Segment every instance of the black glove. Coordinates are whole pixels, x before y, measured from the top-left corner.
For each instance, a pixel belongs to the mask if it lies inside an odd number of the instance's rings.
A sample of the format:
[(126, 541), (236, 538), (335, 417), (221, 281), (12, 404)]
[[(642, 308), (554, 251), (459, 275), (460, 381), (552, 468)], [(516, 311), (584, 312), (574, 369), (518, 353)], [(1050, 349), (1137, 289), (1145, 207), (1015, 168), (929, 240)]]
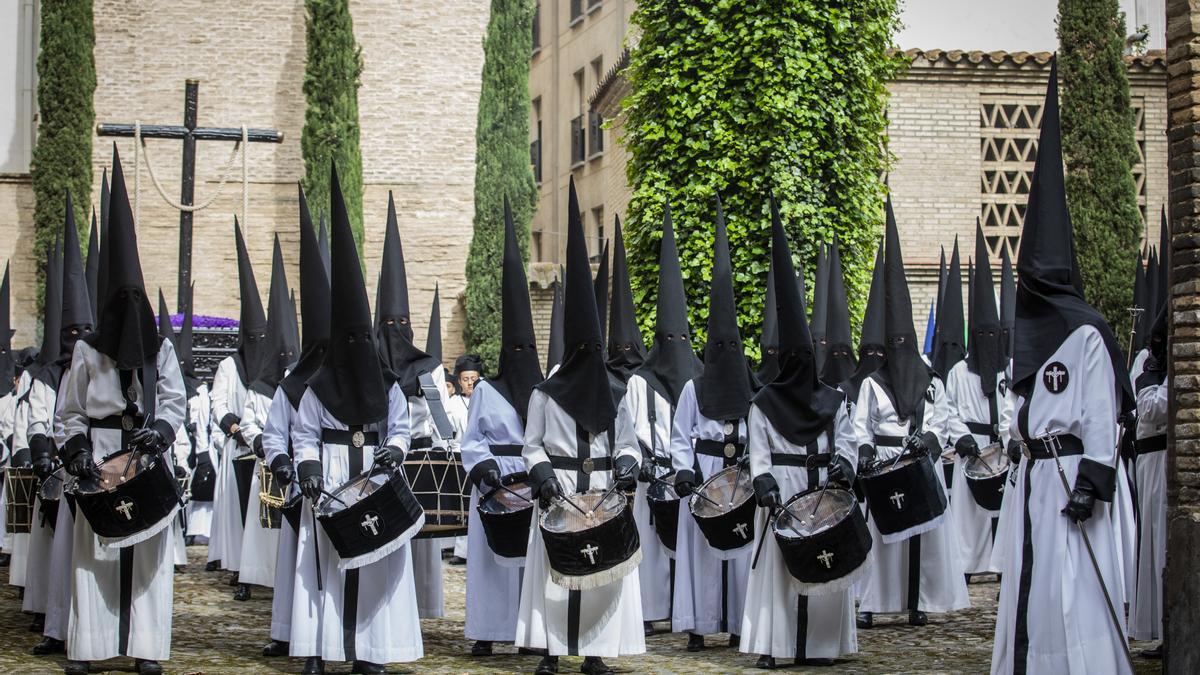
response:
[(72, 458), (65, 466), (67, 473), (82, 479), (87, 478), (99, 478), (99, 473), (93, 459), (90, 453), (80, 453)]
[(253, 452), (257, 457), (261, 459), (265, 458), (265, 452), (263, 446), (262, 433), (261, 435), (256, 436), (252, 445)]
[(166, 443), (165, 439), (160, 432), (152, 427), (144, 427), (133, 432), (130, 438), (130, 443), (145, 452), (159, 452), (165, 447)]
[(291, 462), (286, 460), (282, 462), (279, 462), (276, 466), (272, 468), (272, 474), (277, 482), (284, 487), (290, 485), (295, 479), (295, 471)]
[(781, 494), (777, 488), (766, 491), (759, 496), (758, 502), (760, 507), (764, 507), (773, 511), (782, 506)]
[(838, 485), (848, 488), (851, 486), (854, 478), (854, 468), (848, 459), (836, 455), (827, 470), (827, 480), (829, 484)]
[(188, 474), (187, 470), (183, 467), (178, 465), (174, 465), (173, 469), (175, 477), (178, 479), (184, 479)]
[(955, 443), (955, 452), (964, 459), (972, 457), (980, 457), (980, 452), (977, 441), (970, 435), (965, 435)]
[(374, 452), (374, 459), (376, 463), (386, 467), (398, 467), (404, 461), (404, 451), (399, 447), (388, 445), (377, 446)]
[(501, 477), (499, 471), (496, 469), (487, 469), (479, 479), (480, 485), (492, 490), (498, 489), (501, 485)]
[(1089, 519), (1093, 514), (1095, 498), (1089, 491), (1076, 487), (1072, 492), (1069, 500), (1066, 506), (1062, 510), (1063, 515), (1064, 514), (1075, 523), (1082, 523)]
[(1007, 449), (1007, 454), (1010, 461), (1014, 465), (1019, 464), (1023, 456), (1022, 442), (1014, 439), (1013, 439), (1008, 442)]
[[(616, 460), (613, 472), (614, 483), (617, 489), (627, 492), (630, 492), (636, 489), (637, 478), (639, 471), (639, 463), (631, 457), (627, 456), (622, 456)], [(651, 471), (654, 467), (651, 463)]]
[(563, 497), (563, 490), (559, 482), (556, 477), (550, 477), (542, 482), (539, 488), (538, 493), (539, 505), (541, 509), (546, 509), (552, 500)]
[(686, 497), (692, 494), (695, 490), (696, 484), (693, 472), (689, 471), (681, 471), (676, 476), (674, 484), (674, 489), (677, 495), (681, 497)]
[(303, 496), (315, 502), (320, 496), (323, 490), (323, 480), (320, 474), (308, 475), (300, 481), (300, 489)]
[(35, 474), (39, 480), (44, 480), (50, 476), (54, 470), (54, 466), (50, 457), (46, 456), (39, 456), (33, 460), (32, 467)]
[(643, 457), (643, 461), (640, 465), (638, 481), (645, 483), (652, 482), (655, 476), (655, 465), (651, 459), (647, 457)]
[(866, 471), (874, 464), (876, 455), (874, 446), (865, 444), (860, 446), (858, 458), (856, 475), (860, 475)]

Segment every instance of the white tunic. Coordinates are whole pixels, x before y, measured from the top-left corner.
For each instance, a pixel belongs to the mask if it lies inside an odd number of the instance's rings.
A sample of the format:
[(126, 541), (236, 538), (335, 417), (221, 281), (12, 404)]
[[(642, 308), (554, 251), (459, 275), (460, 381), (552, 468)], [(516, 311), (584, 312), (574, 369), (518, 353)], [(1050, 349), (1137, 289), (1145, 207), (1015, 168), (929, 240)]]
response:
[(1164, 380), (1164, 384), (1147, 386), (1137, 392), (1138, 416), (1137, 436), (1140, 443), (1150, 442), (1136, 457), (1135, 474), (1139, 507), (1137, 572), (1135, 593), (1130, 603), (1129, 634), (1138, 640), (1152, 640), (1162, 638), (1163, 598), (1162, 576), (1166, 559), (1167, 524), (1166, 515), (1166, 450), (1158, 448), (1157, 442), (1165, 444), (1168, 419), (1168, 386)]
[[(290, 640), (298, 535), (288, 519), (283, 517), (278, 531), (274, 578), (270, 638), (285, 642)], [(278, 388), (266, 411), (256, 408), (253, 413), (255, 429), (261, 424), (262, 444), (265, 456), (263, 460), (268, 467), (273, 466), (277, 457), (286, 457), (291, 464), (291, 431), (297, 414), (283, 388)], [(293, 482), (284, 494), (289, 500), (298, 490), (297, 482)], [(261, 403), (263, 397), (256, 397), (256, 402)]]
[[(322, 528), (314, 523), (307, 505), (302, 517), (298, 560), (309, 564), (319, 553), (322, 590), (317, 589), (316, 569), (303, 565), (296, 580), (290, 649), (292, 656), (319, 656), (330, 661), (362, 660), (378, 664), (413, 661), (423, 657), (420, 623), (417, 614), (410, 546), (404, 545), (382, 559), (356, 569), (339, 570), (340, 558)], [(291, 433), (297, 467), (307, 461), (319, 461), (325, 489), (331, 492), (372, 465), (375, 447), (369, 444), (358, 450), (346, 445), (322, 442), (322, 429), (345, 430), (349, 428), (331, 414), (311, 389), (302, 398)], [(409, 446), (409, 417), (405, 398), (397, 385), (389, 391), (389, 410), (383, 442), (407, 451)], [(364, 431), (376, 431), (378, 424), (365, 425)], [(313, 551), (314, 533), (317, 547)]]
[[(0, 468), (7, 467), (11, 453), (11, 447), (15, 410), (17, 397), (15, 389), (0, 397)], [(0, 551), (8, 552), (8, 545), (5, 490), (4, 482), (0, 480)]]
[[(950, 407), (949, 424), (949, 440), (952, 445), (969, 432), (981, 450), (993, 442), (992, 433), (977, 433), (981, 428), (971, 429), (967, 425), (997, 426), (1002, 455), (1009, 439), (1008, 429), (1011, 415), (1010, 402), (1006, 396), (1007, 386), (1003, 373), (997, 374), (995, 396), (996, 420), (991, 420), (991, 403), (983, 391), (979, 375), (969, 369), (967, 361), (963, 360), (953, 366), (946, 377), (946, 391)], [(994, 533), (998, 523), (999, 511), (991, 512), (980, 507), (973, 497), (964, 474), (965, 459), (956, 455), (949, 508), (959, 538), (959, 549), (965, 574), (975, 574), (999, 571), (991, 565)]]
[[(468, 548), (474, 553), (466, 559), (466, 612), (465, 635), (470, 640), (511, 641), (516, 635), (517, 611), (520, 603), (523, 560), (514, 561), (492, 554), (476, 508), (481, 497), (479, 487), (472, 487), (468, 532)], [(525, 464), (519, 450), (523, 444), (524, 428), (517, 412), (507, 400), (488, 383), (481, 381), (475, 387), (465, 432), (461, 442), (462, 462), (468, 473), (480, 473), (491, 465), (503, 476), (525, 472)], [(512, 454), (512, 446), (516, 446), (517, 453)]]
[[(444, 617), (444, 602), (441, 553), (442, 541), (438, 539), (424, 538), (413, 540), (411, 547), (419, 613), (422, 619)], [(443, 439), (438, 435), (423, 394), (407, 398), (413, 440), (431, 437), (434, 447), (452, 448), (453, 439)], [(428, 372), (439, 392), (446, 392), (444, 368), (438, 367)]]
[[(188, 425), (193, 431), (196, 453), (207, 453), (214, 471), (220, 466), (220, 456), (213, 446), (210, 434), (211, 416), (211, 407), (208, 384), (202, 383), (197, 386), (196, 394), (188, 400)], [(213, 500), (199, 501), (192, 499), (187, 503), (187, 535), (210, 537), (212, 532), (213, 512)]]
[[(535, 504), (526, 564), (526, 571), (517, 623), (516, 643), (518, 647), (547, 649), (550, 655), (568, 655), (610, 657), (644, 653), (645, 645), (638, 569), (617, 581), (591, 590), (570, 591), (551, 580), (548, 559), (540, 530), (537, 525), (541, 508)], [(534, 389), (529, 403), (523, 454), (527, 469), (550, 460), (550, 456), (578, 457), (576, 421), (544, 392)], [(615, 447), (610, 448), (609, 434), (590, 435), (588, 456), (593, 458), (626, 456), (641, 459), (633, 429), (632, 416), (627, 406), (621, 405), (614, 423)], [(555, 469), (554, 473), (566, 494), (576, 493), (578, 472)], [(589, 474), (590, 489), (606, 489), (612, 485), (611, 472), (597, 470)]]
[[(738, 634), (741, 628), (753, 546), (748, 546), (733, 555), (719, 553), (709, 545), (690, 512), (687, 499), (681, 501), (677, 531), (672, 617), (672, 631), (686, 631), (701, 635), (727, 632)], [(693, 381), (686, 384), (680, 395), (674, 418), (670, 447), (673, 471), (700, 471), (694, 478), (697, 486), (736, 460), (695, 453), (696, 441), (724, 441), (724, 421), (711, 420), (700, 413)], [(737, 420), (738, 443), (746, 443), (746, 420)]]
[[(1020, 667), (1030, 673), (1129, 673), (1124, 653), (1124, 625), (1115, 629), (1077, 526), (1060, 512), (1068, 501), (1054, 459), (1025, 460), (1019, 466), (1017, 483), (1010, 491), (1014, 501), (1014, 527), (996, 545), (1006, 547), (992, 662), (992, 673), (1010, 673)], [(1081, 439), (1085, 454), (1060, 458), (1069, 485), (1073, 486), (1081, 463), (1085, 460), (1113, 468), (1117, 431), (1116, 383), (1105, 343), (1094, 327), (1084, 326), (1073, 331), (1035, 376), (1025, 425), (1021, 421), (1025, 397), (1017, 396), (1010, 433), (1017, 438), (1039, 438), (1054, 434), (1069, 434)], [(1096, 500), (1094, 515), (1084, 524), (1117, 612), (1125, 601), (1118, 550), (1110, 517), (1110, 504)], [(1052, 382), (1059, 392), (1048, 389), (1047, 382)]]
[[(943, 613), (969, 607), (969, 601), (952, 513), (948, 509), (942, 524), (930, 531), (896, 543), (884, 543), (872, 516), (867, 520), (873, 539), (872, 554), (873, 564), (868, 582), (862, 587), (861, 612), (894, 613), (912, 610)], [(903, 453), (903, 447), (876, 446), (876, 436), (907, 437), (910, 426), (901, 423), (887, 393), (873, 374), (863, 381), (854, 410), (853, 426), (858, 447), (875, 445), (877, 460), (893, 459)], [(945, 446), (948, 435), (948, 403), (942, 381), (935, 376), (931, 381), (932, 402), (927, 401), (920, 429), (935, 435), (941, 448)], [(919, 553), (920, 572), (914, 576), (909, 573), (911, 559)], [(941, 470), (934, 472), (940, 488), (945, 489)]]
[(221, 361), (214, 376), (213, 387), (210, 394), (213, 444), (221, 454), (217, 472), (217, 485), (214, 496), (214, 513), (208, 555), (208, 561), (220, 561), (222, 569), (239, 571), (244, 528), (243, 510), (246, 505), (242, 503), (234, 472), (233, 460), (247, 453), (249, 449), (241, 446), (236, 439), (223, 433), (222, 421), (228, 419), (239, 420), (243, 410), (248, 390), (241, 379), (233, 356)]
[[(143, 659), (162, 660), (169, 658), (172, 622), (173, 544), (169, 528), (138, 544), (116, 550), (101, 546), (86, 517), (75, 520), (73, 591), (67, 646), (70, 660), (98, 661), (122, 655)], [(95, 461), (122, 451), (120, 430), (90, 428), (89, 418), (103, 418), (122, 413), (126, 403), (115, 362), (83, 341), (78, 342), (60, 393), (59, 415), (60, 447), (76, 436), (89, 437)], [(178, 360), (171, 342), (164, 339), (158, 351), (155, 419), (174, 430), (184, 424), (186, 401)], [(145, 411), (141, 388), (135, 387), (138, 411)], [(130, 589), (126, 597), (121, 591), (124, 585)]]
[[(35, 497), (32, 515), (32, 525), (30, 531), (24, 595), (22, 602), (22, 611), (29, 613), (46, 613), (51, 557), (52, 540), (55, 536), (55, 523), (46, 522), (42, 514), (40, 497)], [(26, 443), (37, 435), (53, 440), (53, 424), (57, 394), (55, 389), (40, 379), (33, 379), (27, 394), (19, 406), (25, 408), (24, 415), (26, 426)]]
[[(646, 495), (649, 484), (639, 481), (634, 499), (634, 513), (640, 537), (643, 555), (639, 568), (643, 617), (647, 622), (672, 619), (672, 552), (663, 545), (656, 532)], [(652, 457), (655, 463), (654, 474), (658, 478), (669, 474), (671, 463), (670, 448), (674, 410), (669, 401), (651, 388), (640, 375), (631, 375), (624, 398), (630, 410), (636, 435), (644, 457)], [(653, 397), (655, 418), (652, 426), (649, 417), (648, 394)]]
[[(27, 439), (28, 417), (28, 407), (19, 403), (29, 390), (33, 379), (26, 369), (19, 377), (15, 391), (16, 401), (14, 408), (12, 441), (9, 466), (20, 466), (24, 462), (19, 458), (23, 455), (25, 463), (29, 460)], [(26, 533), (8, 535), (8, 550), (11, 555), (9, 570), (9, 585), (24, 587), (27, 567), (30, 534)]]
[[(261, 502), (259, 493), (262, 488), (259, 477), (262, 460), (256, 460), (254, 473), (251, 480), (241, 547), (239, 574), (239, 583), (270, 587), (274, 585), (277, 551), (279, 544), (280, 529), (263, 527), (259, 516)], [(243, 438), (252, 449), (255, 439), (261, 435), (271, 404), (272, 399), (252, 389), (248, 389), (239, 422)]]

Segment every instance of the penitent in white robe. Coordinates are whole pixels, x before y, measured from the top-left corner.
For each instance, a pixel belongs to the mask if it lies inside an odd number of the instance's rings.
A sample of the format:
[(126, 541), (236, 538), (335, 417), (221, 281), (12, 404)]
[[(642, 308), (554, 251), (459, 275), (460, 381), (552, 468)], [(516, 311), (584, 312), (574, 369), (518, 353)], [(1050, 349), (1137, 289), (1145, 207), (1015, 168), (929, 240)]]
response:
[(217, 485), (214, 497), (212, 530), (209, 544), (208, 561), (220, 561), (222, 570), (239, 571), (244, 528), (244, 511), (246, 506), (237, 487), (233, 462), (238, 458), (250, 452), (249, 448), (241, 446), (235, 438), (224, 433), (230, 423), (239, 421), (249, 391), (242, 380), (236, 354), (221, 361), (214, 376), (213, 386), (210, 393), (213, 445), (219, 447), (220, 459), (217, 470)]
[[(634, 514), (640, 537), (643, 555), (639, 570), (643, 617), (647, 622), (672, 619), (672, 607), (674, 555), (661, 541), (656, 532), (647, 498), (648, 483), (639, 481), (634, 499)], [(670, 446), (674, 411), (669, 401), (652, 389), (640, 375), (631, 375), (628, 381), (624, 399), (629, 407), (639, 445), (645, 461), (651, 458), (655, 462), (654, 475), (661, 478), (669, 474), (671, 466)], [(654, 423), (650, 423), (649, 404), (651, 397), (654, 402)]]
[[(895, 543), (885, 543), (870, 514), (867, 523), (872, 535), (872, 568), (867, 583), (863, 585), (859, 611), (873, 613), (895, 613), (909, 611), (944, 613), (966, 608), (969, 604), (953, 513), (948, 508), (942, 522), (934, 529)], [(893, 459), (903, 453), (904, 448), (876, 445), (876, 436), (907, 437), (910, 431), (908, 422), (901, 423), (887, 392), (873, 374), (863, 381), (854, 410), (853, 424), (857, 447), (875, 446), (877, 460)], [(930, 385), (931, 401), (926, 401), (923, 418), (917, 428), (935, 435), (941, 448), (946, 445), (948, 434), (948, 403), (942, 381), (934, 376)], [(941, 470), (934, 472), (940, 489), (945, 489)], [(919, 567), (919, 574), (909, 574), (914, 561)]]
[[(983, 392), (980, 377), (969, 369), (967, 361), (963, 360), (953, 366), (946, 378), (946, 391), (950, 407), (948, 422), (949, 440), (953, 444), (969, 433), (981, 450), (993, 442), (1001, 443), (1001, 455), (1005, 454), (1009, 437), (1008, 430), (1011, 414), (1010, 402), (1006, 396), (1007, 383), (1002, 372), (997, 375), (994, 399), (989, 399)], [(992, 549), (1000, 511), (991, 512), (980, 507), (973, 497), (964, 474), (965, 459), (956, 455), (949, 508), (957, 532), (964, 573), (975, 574), (999, 571), (992, 563)], [(991, 400), (995, 401), (996, 420), (991, 419)]]
[[(28, 553), (22, 610), (27, 613), (46, 614), (50, 579), (51, 555), (56, 523), (48, 522), (42, 513), (40, 496), (35, 496), (32, 514), (32, 524), (28, 538)], [(43, 380), (35, 377), (31, 382), (28, 392), (19, 405), (25, 409), (22, 416), (26, 425), (26, 443), (37, 435), (52, 439), (57, 391)]]
[[(274, 584), (280, 529), (262, 527), (260, 516), (260, 469), (263, 460), (254, 460), (255, 468), (251, 480), (244, 527), (239, 568), (239, 583), (270, 587)], [(248, 446), (253, 447), (255, 440), (262, 432), (266, 414), (270, 408), (272, 399), (252, 389), (248, 389), (239, 422), (242, 435)]]
[[(771, 530), (763, 531), (769, 510), (757, 509), (754, 548), (759, 547), (759, 538), (766, 537), (757, 567), (750, 571), (741, 633), (740, 652), (752, 654), (764, 654), (779, 658), (812, 659), (837, 657), (858, 652), (853, 593), (851, 586), (827, 594), (804, 595), (789, 570)], [(811, 476), (806, 468), (772, 465), (772, 454), (804, 455), (815, 454), (833, 454), (855, 465), (858, 455), (846, 407), (840, 405), (830, 430), (821, 433), (807, 446), (795, 445), (780, 435), (760, 408), (752, 405), (748, 420), (750, 471), (752, 477), (770, 473), (775, 479), (785, 502), (793, 496), (824, 484), (827, 479), (828, 468), (815, 469), (817, 482), (810, 483)]]
[[(468, 421), (470, 397), (456, 394), (449, 397), (446, 405), (447, 415), (454, 430), (454, 438), (449, 442), (453, 451), (461, 454), (460, 443), (465, 433)], [(466, 560), (467, 556), (469, 535), (459, 535), (454, 538), (453, 555)]]
[[(197, 386), (195, 395), (188, 400), (188, 425), (193, 431), (193, 439), (196, 454), (204, 453), (208, 456), (214, 471), (220, 466), (220, 453), (215, 450), (212, 444), (213, 440), (210, 434), (211, 420), (211, 407), (208, 384), (202, 383)], [(186, 505), (187, 521), (186, 535), (194, 536), (211, 537), (212, 531), (214, 504), (213, 500), (199, 501), (193, 498)]]
[(1137, 392), (1138, 420), (1138, 452), (1135, 465), (1135, 473), (1139, 506), (1137, 573), (1135, 593), (1130, 602), (1129, 634), (1136, 639), (1147, 640), (1163, 638), (1163, 592), (1162, 577), (1166, 559), (1167, 522), (1166, 515), (1166, 435), (1168, 419), (1168, 384), (1146, 386)]
[[(439, 618), (444, 616), (443, 574), (441, 554), (444, 538), (419, 538), (410, 543), (419, 612), (422, 619)], [(439, 438), (423, 394), (407, 398), (411, 431), (411, 437), (414, 441), (424, 438), (432, 439), (433, 447), (448, 448), (452, 439)], [(443, 393), (446, 388), (443, 368), (439, 367), (429, 371), (434, 384)]]
[[(28, 416), (28, 406), (21, 404), (33, 381), (29, 371), (25, 369), (19, 377), (15, 390), (16, 402), (14, 407), (12, 440), (9, 467), (20, 467), (30, 462), (27, 438)], [(9, 585), (23, 588), (26, 584), (26, 578), (30, 533), (14, 533), (8, 535), (8, 550), (11, 555), (9, 570)]]
[[(551, 578), (548, 557), (538, 524), (540, 508), (535, 504), (516, 631), (516, 646), (547, 650), (550, 655), (566, 655), (611, 657), (644, 653), (645, 647), (639, 576), (637, 568), (621, 579), (595, 589), (571, 591), (555, 583)], [(523, 454), (527, 469), (549, 461), (552, 456), (579, 458), (578, 429), (575, 420), (544, 392), (534, 389), (529, 403)], [(588, 435), (587, 458), (642, 457), (633, 430), (632, 416), (627, 406), (621, 405), (614, 423), (615, 448), (610, 446), (608, 433)], [(567, 495), (584, 490), (583, 477), (590, 489), (606, 489), (612, 485), (611, 471), (581, 472), (555, 469), (554, 473)]]
[[(709, 545), (688, 508), (689, 499), (683, 499), (680, 505), (675, 556), (675, 569), (672, 608), (672, 631), (705, 635), (725, 632), (740, 634), (753, 548), (750, 543), (736, 551), (720, 552)], [(670, 451), (674, 471), (694, 471), (697, 487), (722, 469), (735, 464), (745, 451), (746, 433), (745, 420), (714, 421), (700, 413), (693, 382), (688, 382), (681, 392), (673, 423)], [(696, 441), (722, 442), (736, 434), (737, 455), (719, 457), (696, 452)]]
[[(1129, 673), (1124, 653), (1124, 622), (1114, 627), (1078, 527), (1061, 512), (1068, 500), (1054, 459), (1023, 459), (1018, 469), (1018, 481), (1010, 491), (1016, 516), (1007, 536), (995, 543), (1006, 548), (992, 661), (992, 673)], [(1117, 438), (1117, 389), (1110, 360), (1103, 339), (1095, 328), (1085, 325), (1075, 329), (1033, 377), (1031, 395), (1016, 397), (1010, 434), (1019, 439), (1036, 439), (1058, 434), (1073, 435), (1082, 441), (1085, 454), (1060, 457), (1068, 484), (1073, 486), (1083, 462), (1094, 463), (1093, 469), (1112, 469)], [(1115, 607), (1120, 613), (1125, 597), (1109, 503), (1097, 499), (1092, 517), (1084, 525)]]
[(492, 553), (477, 510), (481, 494), (477, 481), (487, 469), (494, 468), (504, 477), (525, 472), (525, 463), (521, 455), (523, 445), (524, 427), (514, 407), (487, 382), (480, 381), (474, 389), (465, 432), (460, 443), (463, 464), (474, 484), (471, 497), (468, 532), (468, 548), (472, 553), (466, 564), (466, 612), (465, 635), (468, 639), (501, 642), (511, 641), (515, 638), (524, 559), (503, 558)]
[[(15, 389), (0, 397), (0, 469), (7, 468), (11, 454), (14, 419), (17, 398)], [(7, 530), (6, 505), (4, 481), (0, 479), (0, 551), (9, 552)]]
[[(74, 565), (71, 610), (67, 639), (68, 659), (94, 662), (122, 655), (143, 659), (166, 660), (170, 653), (173, 595), (173, 543), (169, 527), (139, 543), (118, 549), (101, 544), (85, 517), (76, 518), (74, 530)], [(89, 419), (99, 419), (121, 414), (127, 405), (114, 360), (94, 350), (87, 342), (78, 341), (60, 393), (57, 428), (61, 430), (60, 448), (87, 441), (97, 462), (123, 451), (121, 430), (91, 428)], [(171, 342), (163, 339), (157, 357), (155, 427), (170, 441), (185, 421), (186, 398), (178, 360)], [(145, 412), (142, 388), (135, 386), (137, 410)]]
[[(410, 544), (405, 544), (375, 562), (351, 570), (339, 570), (340, 558), (321, 526), (314, 523), (307, 499), (303, 513), (297, 559), (302, 565), (296, 579), (290, 646), (291, 656), (319, 656), (328, 661), (361, 660), (378, 664), (413, 661), (423, 657), (421, 630), (417, 612)], [(314, 391), (308, 389), (302, 398), (292, 429), (294, 456), (298, 468), (305, 462), (319, 461), (325, 490), (332, 492), (371, 466), (376, 446), (367, 444), (359, 450), (346, 445), (322, 442), (322, 429), (346, 430), (350, 428), (328, 412)], [(381, 431), (382, 443), (409, 450), (409, 417), (405, 398), (397, 385), (390, 388), (387, 427)], [(364, 432), (377, 431), (377, 423), (364, 426)], [(321, 590), (317, 586), (317, 573), (321, 579)], [(319, 573), (314, 560), (319, 555)]]

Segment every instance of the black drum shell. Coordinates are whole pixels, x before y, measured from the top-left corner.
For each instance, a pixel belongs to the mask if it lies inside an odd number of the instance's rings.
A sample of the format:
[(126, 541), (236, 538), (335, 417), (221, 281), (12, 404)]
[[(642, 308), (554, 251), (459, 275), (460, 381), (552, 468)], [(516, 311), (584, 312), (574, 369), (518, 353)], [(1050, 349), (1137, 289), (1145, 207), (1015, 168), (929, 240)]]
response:
[(985, 510), (996, 512), (1000, 511), (1005, 487), (1007, 480), (1007, 472), (1003, 472), (983, 479), (966, 476), (965, 481), (976, 504)]
[(52, 530), (55, 529), (61, 498), (53, 499), (43, 499), (39, 497), (40, 511), (46, 527), (48, 527)]
[[(191, 488), (191, 501), (202, 502), (209, 502), (213, 501), (215, 495), (216, 477), (216, 472), (211, 463), (198, 465), (194, 472)], [(203, 472), (200, 470), (203, 466)]]
[[(753, 534), (753, 528), (756, 506), (753, 498), (747, 498), (744, 502), (732, 510), (715, 517), (700, 517), (693, 512), (693, 517), (709, 545), (718, 550), (727, 551), (738, 549), (752, 542)], [(739, 534), (738, 526), (744, 523), (746, 527), (741, 530), (747, 534), (748, 539)]]
[[(75, 502), (97, 535), (114, 539), (128, 537), (149, 528), (168, 516), (173, 509), (180, 504), (181, 496), (178, 482), (171, 467), (162, 459), (161, 455), (153, 454), (150, 465), (112, 489), (98, 492), (75, 491)], [(117, 505), (127, 497), (136, 504), (136, 512), (131, 520), (118, 519)], [(108, 460), (123, 462), (127, 460), (123, 455)]]
[(285, 503), (281, 508), (283, 516), (292, 528), (294, 532), (298, 532), (300, 528), (300, 524), (303, 502), (303, 498), (297, 493), (295, 497), (290, 501)]
[[(346, 508), (329, 514), (318, 515), (317, 518), (330, 541), (341, 558), (348, 559), (367, 554), (394, 540), (423, 518), (422, 510), (403, 476), (398, 472), (391, 475), (388, 480), (358, 501)], [(383, 517), (383, 527), (378, 535), (368, 536), (360, 525), (370, 512)]]
[(952, 488), (955, 472), (955, 461), (941, 461), (941, 467), (943, 472), (944, 482), (947, 491), (949, 492)]
[[(884, 461), (876, 469), (862, 473), (861, 481), (871, 515), (879, 532), (886, 535), (899, 533), (932, 520), (944, 514), (947, 504), (946, 494), (937, 478), (934, 459), (926, 454), (914, 461), (891, 468), (891, 461)], [(898, 490), (904, 497), (898, 509), (891, 498)]]
[[(660, 541), (668, 549), (674, 553), (677, 543), (679, 514), (681, 499), (676, 495), (671, 498), (661, 498), (667, 495), (668, 486), (656, 481), (650, 483), (647, 489), (647, 500), (654, 527)], [(661, 480), (669, 480), (668, 477)]]
[[(613, 568), (628, 560), (640, 550), (640, 541), (631, 503), (627, 501), (627, 505), (619, 516), (588, 530), (576, 532), (552, 532), (540, 527), (550, 566), (561, 575), (576, 577), (599, 573)], [(596, 563), (590, 563), (579, 553), (583, 548), (595, 545), (598, 554)]]
[[(789, 537), (781, 534), (773, 528), (773, 533), (789, 572), (795, 579), (806, 584), (823, 584), (845, 577), (859, 568), (869, 556), (872, 546), (872, 539), (862, 510), (856, 506), (848, 511), (848, 516), (835, 526), (811, 536), (802, 538)], [(828, 568), (816, 557), (828, 551), (835, 563)]]
[[(239, 497), (238, 498), (242, 525), (245, 526), (250, 501), (251, 486), (256, 467), (256, 457), (251, 454), (231, 460), (231, 466)], [(254, 503), (257, 504), (257, 496), (256, 494)]]

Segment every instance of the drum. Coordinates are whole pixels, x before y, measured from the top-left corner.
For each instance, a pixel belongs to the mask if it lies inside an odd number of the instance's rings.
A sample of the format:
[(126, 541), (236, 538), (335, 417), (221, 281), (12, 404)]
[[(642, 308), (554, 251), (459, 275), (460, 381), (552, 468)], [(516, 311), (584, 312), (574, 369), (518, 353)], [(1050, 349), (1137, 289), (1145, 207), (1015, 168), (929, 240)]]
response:
[(896, 543), (929, 531), (941, 525), (947, 505), (946, 493), (937, 479), (934, 459), (927, 452), (901, 454), (896, 459), (879, 462), (862, 472), (861, 479), (870, 513), (885, 543)]
[(216, 473), (211, 463), (198, 464), (193, 471), (190, 486), (190, 500), (200, 502), (212, 502), (215, 495)]
[(286, 494), (288, 495), (280, 509), (283, 516), (294, 532), (299, 532), (303, 501), (303, 497), (298, 488), (297, 484), (293, 483)]
[(425, 525), (418, 536), (424, 538), (458, 536), (466, 533), (470, 501), (471, 486), (458, 454), (442, 448), (430, 448), (410, 451), (402, 465), (404, 475), (425, 515)]
[(185, 472), (182, 474), (176, 474), (176, 478), (179, 484), (181, 500), (184, 504), (191, 500), (192, 495), (191, 488), (193, 478), (193, 474), (190, 472)]
[(679, 513), (681, 499), (674, 489), (672, 484), (674, 473), (660, 479), (651, 481), (647, 488), (647, 498), (652, 522), (659, 539), (668, 550), (673, 553), (676, 549)]
[(55, 528), (59, 509), (63, 493), (63, 482), (66, 475), (64, 469), (60, 468), (41, 483), (38, 494), (43, 527)]
[(539, 516), (539, 528), (547, 553), (551, 578), (558, 585), (571, 590), (590, 590), (618, 581), (637, 568), (643, 558), (636, 524), (628, 498), (619, 491), (591, 490), (585, 493), (568, 495), (552, 504)]
[(1010, 461), (1006, 453), (1002, 452), (999, 442), (981, 449), (980, 458), (972, 457), (965, 460), (963, 467), (967, 485), (975, 502), (983, 509), (997, 513), (1001, 508)]
[(519, 472), (504, 477), (502, 483), (507, 489), (496, 488), (480, 498), (476, 508), (489, 547), (502, 564), (510, 563), (519, 567), (526, 555), (533, 510), (533, 489), (527, 482), (527, 473)]
[(6, 512), (6, 529), (9, 534), (28, 534), (31, 530), (33, 519), (33, 510), (34, 500), (39, 488), (38, 480), (32, 468), (11, 467), (4, 471)]
[(316, 508), (316, 518), (339, 555), (338, 569), (355, 569), (380, 560), (403, 546), (420, 530), (424, 520), (421, 508), (401, 473), (377, 467), (357, 476), (322, 498)]
[(249, 453), (236, 457), (230, 462), (238, 494), (238, 502), (240, 510), (240, 517), (244, 528), (248, 515), (247, 511), (250, 505), (251, 487), (257, 461), (257, 457), (252, 453)]
[(71, 480), (65, 488), (74, 493), (78, 507), (104, 545), (117, 548), (127, 547), (146, 540), (168, 527), (181, 504), (181, 494), (172, 466), (158, 453), (144, 453), (128, 450), (111, 456), (100, 463), (97, 468), (100, 475), (98, 480)]
[(955, 463), (953, 454), (949, 455), (950, 456), (943, 455), (941, 459), (941, 467), (943, 474), (945, 487), (948, 494), (950, 493), (953, 483)]
[(818, 595), (838, 592), (850, 587), (866, 574), (869, 568), (872, 540), (862, 511), (853, 492), (833, 487), (808, 491), (789, 498), (772, 522), (773, 533), (789, 572), (798, 581), (801, 594)]
[(723, 469), (712, 476), (699, 487), (689, 501), (689, 509), (703, 535), (711, 547), (717, 550), (718, 557), (728, 559), (752, 543), (754, 538), (753, 526), (756, 506), (749, 471), (735, 466)]
[(276, 483), (274, 476), (263, 461), (259, 461), (257, 467), (260, 484), (258, 496), (259, 502), (259, 514), (260, 526), (265, 529), (279, 529), (282, 521), (282, 508), (285, 502), (285, 496), (284, 487)]

